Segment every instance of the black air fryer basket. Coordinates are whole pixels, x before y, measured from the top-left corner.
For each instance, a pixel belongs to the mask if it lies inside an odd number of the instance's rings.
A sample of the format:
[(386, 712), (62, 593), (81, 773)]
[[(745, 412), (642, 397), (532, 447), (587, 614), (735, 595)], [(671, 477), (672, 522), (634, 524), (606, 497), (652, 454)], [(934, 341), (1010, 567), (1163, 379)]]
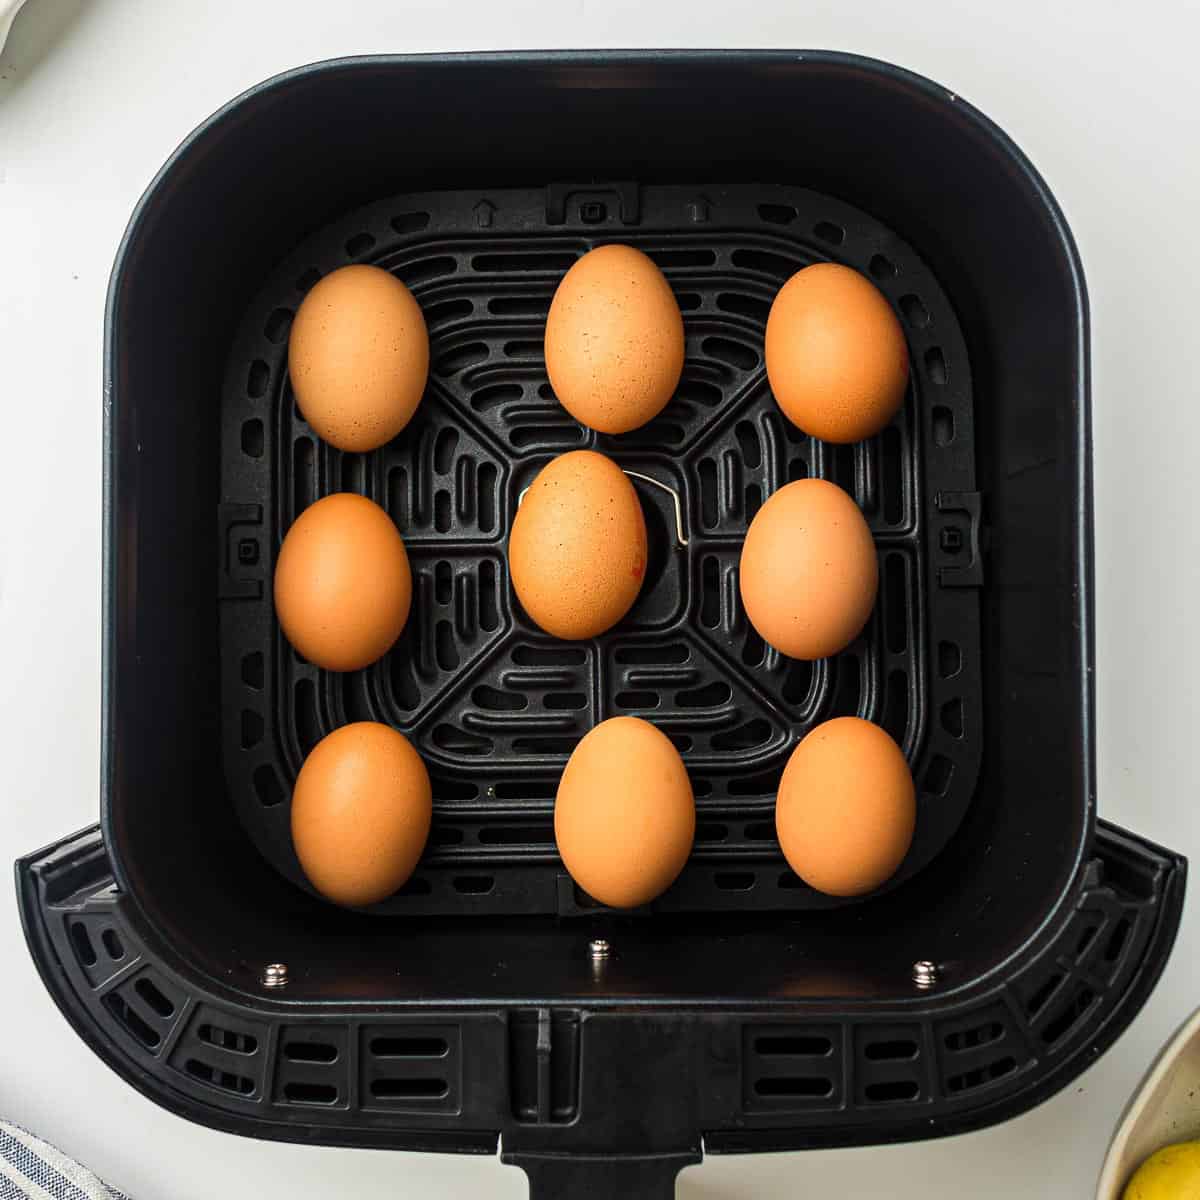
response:
[[(249, 1135), (328, 1144), (496, 1153), (526, 1169), (536, 1194), (670, 1195), (678, 1168), (708, 1153), (873, 1143), (952, 1133), (1004, 1120), (1061, 1088), (1117, 1036), (1158, 980), (1180, 919), (1185, 861), (1095, 819), (1087, 309), (1080, 262), (1054, 198), (1008, 138), (953, 94), (896, 68), (840, 54), (782, 53), (384, 57), (324, 63), (279, 77), (240, 97), (191, 136), (157, 177), (134, 215), (114, 269), (107, 316), (104, 748), (101, 823), (17, 864), (28, 942), (49, 989), (80, 1035), (125, 1078), (161, 1104), (202, 1123)], [(646, 912), (599, 909), (569, 881), (553, 849), (552, 796), (568, 752), (592, 724), (622, 712), (651, 718), (681, 749), (698, 797), (697, 847), (679, 882)], [(628, 620), (594, 643), (560, 643), (538, 633), (511, 599), (504, 547), (517, 496), (554, 453), (596, 445), (638, 475), (651, 545), (647, 582)], [(288, 839), (290, 787), (306, 751), (331, 728), (360, 718), (402, 728), (427, 760), (434, 785), (434, 829), (421, 867), (401, 892), (369, 914), (340, 911), (310, 893)], [(540, 338), (551, 293), (570, 263), (605, 240), (636, 244), (661, 265), (684, 310), (688, 358), (678, 396), (650, 426), (620, 437), (596, 436), (569, 419), (548, 388)], [(350, 261), (384, 265), (411, 286), (431, 328), (431, 380), (417, 418), (394, 442), (364, 456), (321, 443), (295, 410), (286, 375), (286, 332), (300, 298), (318, 277)], [(914, 378), (903, 411), (880, 436), (852, 448), (812, 442), (781, 418), (764, 380), (762, 333), (771, 298), (790, 273), (826, 258), (866, 272), (895, 306), (909, 341)], [(788, 752), (814, 722), (854, 712), (880, 723), (904, 746), (919, 786), (917, 841), (887, 893), (849, 904), (818, 897), (787, 869), (773, 834), (773, 797)], [(881, 596), (868, 630), (843, 654), (815, 665), (789, 661), (762, 645), (739, 608), (739, 545), (756, 507), (791, 478), (832, 477), (857, 496), (878, 544)], [(299, 660), (279, 634), (271, 606), (272, 566), (284, 532), (307, 503), (335, 489), (365, 493), (385, 505), (404, 534), (414, 568), (414, 611), (399, 646), (367, 671), (335, 676)]]

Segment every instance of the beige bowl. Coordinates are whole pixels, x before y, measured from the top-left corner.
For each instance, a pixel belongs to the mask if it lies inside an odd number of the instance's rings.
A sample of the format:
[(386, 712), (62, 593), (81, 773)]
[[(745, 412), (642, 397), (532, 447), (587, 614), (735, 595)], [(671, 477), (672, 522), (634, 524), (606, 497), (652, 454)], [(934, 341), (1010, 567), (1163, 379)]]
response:
[(1200, 1010), (1196, 1010), (1179, 1029), (1160, 1052), (1123, 1113), (1109, 1148), (1096, 1191), (1097, 1200), (1118, 1200), (1129, 1178), (1142, 1161), (1157, 1150), (1171, 1143), (1200, 1139)]

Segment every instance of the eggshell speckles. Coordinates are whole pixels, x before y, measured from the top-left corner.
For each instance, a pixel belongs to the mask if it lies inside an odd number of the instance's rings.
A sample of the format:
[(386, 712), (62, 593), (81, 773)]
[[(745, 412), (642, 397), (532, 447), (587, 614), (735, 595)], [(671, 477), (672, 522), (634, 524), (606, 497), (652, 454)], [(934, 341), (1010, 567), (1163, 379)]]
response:
[(545, 359), (550, 382), (559, 401), (581, 423), (606, 434), (624, 433), (644, 425), (664, 408), (678, 385), (684, 361), (684, 330), (678, 303), (662, 272), (648, 256), (629, 246), (615, 244), (598, 247), (580, 258), (565, 275), (554, 294), (545, 329)]
[(385, 270), (361, 264), (338, 269), (320, 280), (305, 297), (293, 321), (289, 339), (289, 371), (296, 401), (306, 420), (321, 438), (344, 451), (364, 452), (385, 444), (407, 426), (421, 399), (428, 375), (430, 342), (422, 312), (406, 286)]
[(527, 614), (545, 631), (563, 639), (591, 638), (612, 627), (630, 610), (642, 585), (647, 562), (647, 537), (643, 511), (632, 484), (611, 459), (592, 451), (574, 451), (552, 460), (539, 474), (525, 496), (514, 519), (509, 544), (509, 566), (514, 589)]
[(739, 573), (741, 595), (746, 614), (757, 632), (769, 644), (789, 657), (811, 660), (833, 655), (849, 644), (865, 626), (875, 602), (878, 578), (877, 556), (869, 528), (853, 499), (835, 484), (818, 478), (792, 482), (773, 494), (755, 516), (744, 540)]
[(387, 513), (368, 498), (348, 493), (336, 493), (315, 502), (298, 517), (284, 538), (275, 567), (274, 596), (277, 615), (287, 640), (310, 662), (334, 671), (356, 670), (378, 660), (395, 642), (406, 624), (411, 602), (411, 572), (403, 540)]
[(801, 270), (785, 283), (770, 308), (765, 335), (765, 362), (771, 389), (784, 414), (805, 433), (830, 442), (847, 443), (862, 440), (882, 430), (903, 402), (909, 371), (907, 347), (901, 325), (885, 297), (861, 274), (845, 266), (822, 262)]
[(833, 896), (856, 896), (877, 888), (894, 874), (911, 846), (916, 820), (915, 790), (905, 756), (883, 729), (857, 717), (842, 717), (818, 725), (797, 746), (785, 768), (776, 801), (776, 829), (784, 855), (795, 873), (817, 890)]
[(568, 761), (557, 791), (554, 816), (556, 841), (566, 869), (585, 892), (607, 906), (627, 908), (645, 904), (666, 890), (682, 870), (692, 847), (695, 831), (695, 805), (689, 777), (676, 748), (660, 730), (640, 718), (618, 717), (601, 722), (582, 739)]
[(360, 722), (341, 727), (318, 742), (305, 761), (297, 778), (292, 800), (291, 823), (294, 847), (302, 868), (316, 890), (338, 904), (357, 907), (374, 904), (390, 896), (409, 879), (425, 847), (431, 823), (432, 804), (430, 778), (422, 760), (405, 736), (387, 726), (372, 722)]

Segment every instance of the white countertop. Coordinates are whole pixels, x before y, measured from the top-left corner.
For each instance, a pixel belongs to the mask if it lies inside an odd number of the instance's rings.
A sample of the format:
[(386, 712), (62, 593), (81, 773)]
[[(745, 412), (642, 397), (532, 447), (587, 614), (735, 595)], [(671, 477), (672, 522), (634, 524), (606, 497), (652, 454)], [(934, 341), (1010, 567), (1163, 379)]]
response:
[[(210, 112), (262, 77), (311, 60), (363, 52), (576, 47), (828, 47), (876, 55), (930, 76), (979, 106), (1015, 138), (1050, 182), (1079, 241), (1092, 296), (1094, 370), (1099, 788), (1101, 814), (1200, 861), (1200, 720), (1197, 507), (1185, 481), (1200, 474), (1196, 296), (1200, 285), (1200, 95), (1194, 49), (1200, 21), (1180, 3), (979, 3), (968, 20), (962, 0), (727, 4), (638, 0), (481, 0), (338, 3), (286, 0), (217, 6), (171, 0), (27, 0), (0, 60), (0, 710), (0, 860), (8, 861), (96, 820), (99, 742), (101, 331), (106, 280), (121, 233), (138, 196), (175, 145)], [(148, 1102), (103, 1066), (68, 1027), (38, 980), (21, 936), (11, 887), (0, 888), (0, 1114), (34, 1129), (140, 1200), (260, 1200), (264, 1197), (525, 1197), (524, 1176), (492, 1160), (287, 1146), (238, 1138), (191, 1125)], [(816, 1196), (1025, 1198), (1090, 1196), (1114, 1120), (1158, 1045), (1200, 1000), (1200, 937), (1193, 894), (1168, 971), (1134, 1025), (1101, 1061), (1064, 1092), (1025, 1116), (971, 1136), (886, 1148), (712, 1159), (680, 1176), (683, 1200)]]

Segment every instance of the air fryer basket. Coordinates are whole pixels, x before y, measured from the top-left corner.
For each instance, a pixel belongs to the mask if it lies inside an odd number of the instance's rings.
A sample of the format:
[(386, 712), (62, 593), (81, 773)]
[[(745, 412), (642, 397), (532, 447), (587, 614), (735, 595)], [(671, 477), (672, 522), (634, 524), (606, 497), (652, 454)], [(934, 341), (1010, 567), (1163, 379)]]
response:
[[(30, 946), (51, 992), (83, 1037), (136, 1087), (190, 1118), (257, 1137), (492, 1153), (524, 1166), (536, 1193), (670, 1194), (678, 1167), (708, 1153), (876, 1142), (954, 1132), (1004, 1119), (1065, 1084), (1122, 1030), (1158, 978), (1180, 919), (1184, 860), (1095, 820), (1092, 751), (1090, 481), (1085, 293), (1077, 256), (1052, 196), (1012, 144), (957, 96), (895, 68), (840, 54), (664, 54), (364, 58), (316, 65), (270, 81), (235, 101), (189, 138), (146, 192), (118, 256), (109, 297), (106, 369), (106, 569), (103, 824), (20, 862), (17, 879)], [(619, 711), (649, 716), (677, 741), (697, 788), (698, 843), (684, 877), (648, 912), (620, 915), (596, 906), (561, 872), (549, 831), (553, 786), (572, 743), (594, 722)], [(503, 540), (520, 491), (550, 454), (594, 444), (640, 475), (655, 567), (628, 622), (597, 642), (566, 646), (539, 635), (509, 598)], [(684, 309), (689, 361), (678, 398), (644, 431), (598, 440), (565, 418), (546, 389), (539, 330), (557, 277), (589, 246), (614, 239), (640, 245), (661, 263)], [(287, 838), (288, 792), (303, 753), (329, 728), (367, 716), (404, 728), (430, 763), (436, 806), (430, 849), (410, 886), (370, 914), (337, 911), (304, 887)], [(387, 448), (357, 457), (323, 446), (298, 416), (286, 383), (285, 336), (296, 302), (318, 276), (348, 261), (379, 262), (410, 282), (430, 325), (434, 370), (418, 420)], [(903, 412), (879, 438), (847, 450), (808, 441), (780, 419), (762, 377), (761, 330), (773, 291), (793, 269), (828, 257), (873, 276), (904, 322), (915, 372)], [(919, 840), (887, 895), (831, 907), (787, 871), (770, 828), (774, 784), (791, 745), (813, 722), (845, 711), (879, 720), (905, 745), (919, 785)], [(737, 546), (755, 506), (790, 477), (835, 477), (866, 511), (880, 554), (882, 597), (869, 629), (842, 657), (810, 667), (783, 660), (755, 639), (736, 603)], [(340, 488), (371, 494), (392, 511), (413, 553), (415, 610), (401, 645), (374, 669), (335, 677), (299, 660), (277, 633), (270, 604), (270, 569), (287, 524), (315, 496)]]

